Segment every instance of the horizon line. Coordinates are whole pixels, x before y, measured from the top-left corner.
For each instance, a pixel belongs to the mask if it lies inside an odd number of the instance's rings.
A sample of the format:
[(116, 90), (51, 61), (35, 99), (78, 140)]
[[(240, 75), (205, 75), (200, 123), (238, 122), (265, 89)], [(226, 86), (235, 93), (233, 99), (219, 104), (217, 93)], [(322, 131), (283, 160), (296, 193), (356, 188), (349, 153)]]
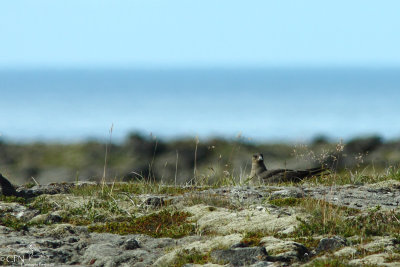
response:
[(265, 65), (258, 64), (230, 65), (219, 64), (215, 65), (204, 65), (200, 64), (196, 65), (170, 65), (166, 64), (152, 65), (153, 64), (145, 65), (87, 65), (51, 65), (35, 66), (31, 65), (11, 66), (4, 66), (0, 65), (0, 72), (11, 71), (81, 71), (88, 70), (111, 71), (118, 71), (131, 70), (146, 71), (187, 70), (292, 70), (297, 70), (301, 69), (306, 70), (328, 70), (351, 69), (379, 70), (400, 69), (400, 64), (396, 65), (390, 64), (379, 65), (375, 64), (350, 64), (305, 64), (291, 65), (287, 64)]

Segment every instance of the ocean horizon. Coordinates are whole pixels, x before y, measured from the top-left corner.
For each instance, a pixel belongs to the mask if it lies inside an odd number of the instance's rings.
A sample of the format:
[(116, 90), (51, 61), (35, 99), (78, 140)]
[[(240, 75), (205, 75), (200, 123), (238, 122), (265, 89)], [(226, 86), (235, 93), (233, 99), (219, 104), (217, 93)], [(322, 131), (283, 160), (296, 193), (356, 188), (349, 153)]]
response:
[(400, 113), (400, 68), (279, 68), (205, 69), (114, 69), (48, 70), (0, 70), (1, 113), (0, 128), (0, 139), (23, 142), (44, 141), (74, 142), (90, 139), (108, 139), (111, 124), (113, 128), (112, 139), (118, 142), (131, 132), (140, 132), (163, 138), (193, 137), (208, 138), (217, 136), (230, 138), (238, 135), (258, 141), (308, 141), (321, 134), (334, 139), (347, 139), (364, 135), (379, 135), (387, 139), (400, 138), (400, 127), (398, 120)]

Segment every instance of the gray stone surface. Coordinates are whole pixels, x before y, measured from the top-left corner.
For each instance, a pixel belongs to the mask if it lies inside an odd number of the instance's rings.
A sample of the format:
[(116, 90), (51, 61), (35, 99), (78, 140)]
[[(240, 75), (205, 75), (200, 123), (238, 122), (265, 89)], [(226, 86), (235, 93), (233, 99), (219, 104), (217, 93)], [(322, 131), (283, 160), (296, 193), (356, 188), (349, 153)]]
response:
[(247, 266), (262, 261), (267, 261), (268, 255), (264, 247), (249, 247), (245, 248), (233, 248), (225, 250), (216, 250), (211, 253), (211, 257), (218, 262), (228, 263), (232, 266)]
[(347, 245), (348, 241), (344, 238), (339, 236), (333, 236), (335, 237), (325, 238), (321, 239), (316, 249), (316, 253), (324, 252), (327, 251), (331, 251), (336, 250)]
[[(167, 238), (154, 238), (144, 235), (120, 235), (104, 233), (89, 233), (87, 226), (75, 226), (62, 223), (62, 217), (58, 211), (52, 211), (47, 214), (39, 214), (39, 211), (18, 203), (0, 202), (0, 218), (7, 215), (25, 222), (45, 223), (38, 226), (33, 226), (18, 231), (0, 224), (0, 264), (12, 265), (45, 264), (56, 266), (84, 265), (97, 266), (151, 266), (155, 264), (162, 266), (168, 266), (182, 249), (195, 249), (202, 253), (209, 253), (216, 262), (223, 261), (233, 266), (278, 266), (296, 263), (307, 262), (312, 253), (304, 245), (289, 239), (267, 236), (261, 239), (260, 247), (231, 246), (240, 243), (245, 232), (266, 230), (282, 234), (291, 233), (296, 225), (299, 211), (289, 207), (279, 207), (268, 204), (269, 199), (307, 197), (324, 200), (337, 205), (366, 210), (378, 206), (384, 210), (391, 210), (398, 207), (400, 199), (400, 183), (395, 181), (387, 181), (372, 185), (320, 186), (302, 185), (298, 187), (286, 186), (213, 188), (202, 191), (194, 191), (177, 196), (165, 195), (130, 195), (141, 200), (136, 203), (142, 208), (151, 211), (162, 209), (166, 200), (181, 210), (191, 212), (196, 223), (196, 234), (177, 239)], [(17, 191), (32, 198), (45, 194), (52, 199), (68, 197), (68, 201), (77, 201), (68, 193), (74, 184), (52, 184), (27, 188), (19, 187)], [(340, 237), (322, 237), (316, 251), (318, 257), (327, 252), (342, 248), (339, 255), (356, 255), (360, 258), (359, 247), (349, 245), (345, 239)], [(366, 244), (362, 244), (362, 248), (369, 253), (381, 253), (380, 259), (385, 259), (389, 254), (400, 250), (400, 242), (392, 237), (380, 238)], [(196, 195), (206, 198), (211, 195), (215, 195), (236, 205), (238, 209), (217, 206), (210, 209), (209, 205), (202, 204), (185, 207), (183, 199)], [(371, 254), (368, 262), (374, 262), (374, 258)], [(356, 259), (361, 263), (368, 260)], [(86, 184), (79, 184), (76, 186), (86, 186)]]

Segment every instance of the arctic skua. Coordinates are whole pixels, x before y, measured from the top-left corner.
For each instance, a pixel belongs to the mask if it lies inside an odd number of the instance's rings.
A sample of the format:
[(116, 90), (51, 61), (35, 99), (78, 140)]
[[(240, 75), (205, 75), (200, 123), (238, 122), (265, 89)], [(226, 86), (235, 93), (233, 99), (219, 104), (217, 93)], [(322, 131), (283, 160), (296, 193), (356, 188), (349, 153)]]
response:
[(283, 182), (299, 182), (306, 178), (314, 176), (326, 171), (326, 169), (319, 167), (301, 170), (283, 169), (268, 170), (264, 163), (264, 159), (263, 154), (259, 153), (252, 156), (252, 165), (250, 177), (254, 182), (257, 178), (261, 182), (269, 184)]
[(20, 194), (16, 191), (14, 186), (1, 174), (0, 175), (0, 194), (1, 194), (5, 196), (20, 196)]

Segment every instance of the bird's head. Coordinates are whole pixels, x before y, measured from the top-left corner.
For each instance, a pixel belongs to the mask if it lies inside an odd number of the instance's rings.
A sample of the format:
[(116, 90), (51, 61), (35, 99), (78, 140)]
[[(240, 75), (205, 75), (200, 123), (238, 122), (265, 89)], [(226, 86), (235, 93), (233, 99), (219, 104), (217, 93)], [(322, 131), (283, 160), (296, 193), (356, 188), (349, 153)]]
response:
[(255, 154), (252, 156), (252, 162), (254, 163), (258, 163), (263, 162), (264, 158), (263, 159), (263, 154), (259, 153)]

